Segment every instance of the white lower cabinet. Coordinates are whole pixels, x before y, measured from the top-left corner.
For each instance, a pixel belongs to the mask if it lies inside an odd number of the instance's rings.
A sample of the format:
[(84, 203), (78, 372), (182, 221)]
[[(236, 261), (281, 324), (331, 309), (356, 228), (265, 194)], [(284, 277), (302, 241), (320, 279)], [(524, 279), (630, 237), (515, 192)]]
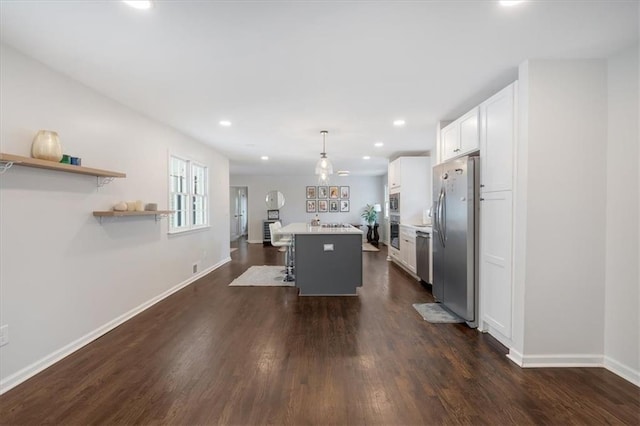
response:
[(400, 251), (390, 246), (388, 246), (388, 255), (394, 260), (398, 262), (401, 262), (401, 258)]
[(414, 274), (416, 273), (416, 234), (414, 229), (401, 227), (400, 234), (400, 258), (403, 265)]
[(482, 309), (481, 313), (485, 328), (492, 334), (496, 332), (506, 339), (511, 339), (512, 323), (512, 254), (513, 226), (512, 191), (497, 191), (495, 192), (485, 192), (481, 194), (481, 204), (480, 219), (481, 223), (480, 246), (480, 301)]

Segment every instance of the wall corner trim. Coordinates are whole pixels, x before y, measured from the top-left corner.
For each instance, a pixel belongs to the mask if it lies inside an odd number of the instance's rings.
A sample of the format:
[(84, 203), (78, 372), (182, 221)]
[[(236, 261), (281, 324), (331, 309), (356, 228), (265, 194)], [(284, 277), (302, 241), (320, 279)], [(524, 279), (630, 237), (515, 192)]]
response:
[(605, 356), (604, 359), (604, 367), (608, 370), (628, 381), (637, 386), (640, 387), (640, 371), (632, 369), (632, 368), (615, 360), (615, 359)]
[(22, 369), (0, 381), (0, 396), (6, 392), (49, 367), (127, 321), (152, 306), (232, 260), (228, 256), (219, 262), (167, 290), (145, 302), (74, 341)]

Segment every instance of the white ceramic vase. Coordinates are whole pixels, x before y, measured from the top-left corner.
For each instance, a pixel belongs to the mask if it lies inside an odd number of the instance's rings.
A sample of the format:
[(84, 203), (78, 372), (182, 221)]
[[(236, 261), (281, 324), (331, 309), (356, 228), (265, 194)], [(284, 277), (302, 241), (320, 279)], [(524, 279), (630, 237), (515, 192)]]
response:
[(63, 156), (61, 144), (57, 133), (53, 131), (43, 130), (39, 130), (33, 141), (31, 151), (32, 157), (39, 159), (58, 162), (62, 159)]

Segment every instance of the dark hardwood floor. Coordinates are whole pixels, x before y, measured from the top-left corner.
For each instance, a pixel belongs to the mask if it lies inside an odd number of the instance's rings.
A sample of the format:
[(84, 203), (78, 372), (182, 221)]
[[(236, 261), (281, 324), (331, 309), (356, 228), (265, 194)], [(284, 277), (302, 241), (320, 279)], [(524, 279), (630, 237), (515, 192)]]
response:
[(298, 297), (294, 288), (227, 287), (229, 282), (254, 264), (280, 264), (283, 255), (274, 248), (242, 243), (232, 255), (233, 261), (163, 301), (0, 397), (0, 424), (194, 424), (279, 425), (331, 424), (348, 425), (375, 424), (397, 425), (412, 424), (640, 424), (640, 389), (604, 369), (520, 369), (505, 357), (506, 349), (491, 337), (459, 324), (428, 324), (412, 309), (412, 303), (433, 301), (429, 292), (397, 267), (386, 261), (386, 250), (363, 253), (365, 283), (358, 297)]

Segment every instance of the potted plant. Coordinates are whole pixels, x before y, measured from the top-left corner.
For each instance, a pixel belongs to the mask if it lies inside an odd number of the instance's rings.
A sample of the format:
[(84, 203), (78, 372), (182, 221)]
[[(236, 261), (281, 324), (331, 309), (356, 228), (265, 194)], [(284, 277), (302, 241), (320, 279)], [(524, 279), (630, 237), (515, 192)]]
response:
[(361, 217), (365, 219), (365, 220), (369, 226), (373, 226), (376, 223), (377, 219), (377, 212), (375, 209), (374, 205), (367, 204), (362, 214), (361, 213)]
[(379, 239), (379, 235), (377, 231), (378, 225), (376, 222), (377, 220), (378, 210), (375, 205), (367, 204), (365, 207), (361, 217), (364, 218), (368, 225), (367, 241), (373, 245), (377, 247)]

